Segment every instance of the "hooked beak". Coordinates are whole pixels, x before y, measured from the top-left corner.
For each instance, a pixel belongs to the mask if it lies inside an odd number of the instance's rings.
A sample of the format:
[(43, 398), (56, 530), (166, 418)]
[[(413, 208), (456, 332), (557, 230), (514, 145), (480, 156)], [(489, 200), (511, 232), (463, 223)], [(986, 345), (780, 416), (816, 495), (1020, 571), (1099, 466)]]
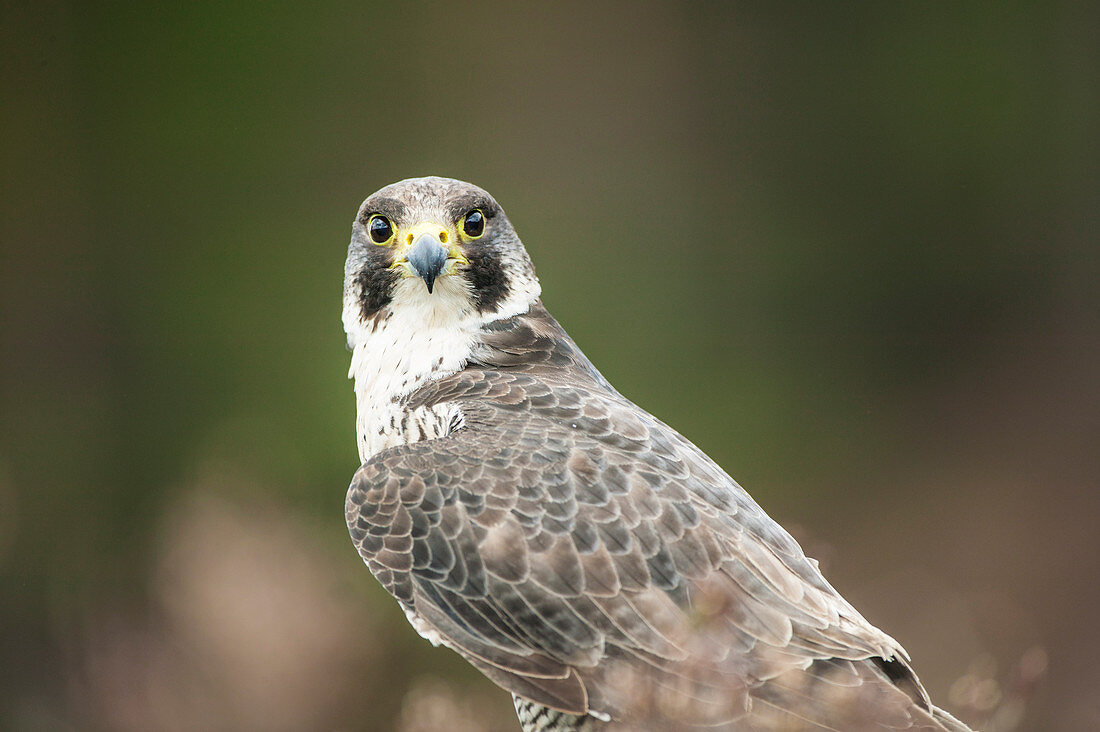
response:
[(434, 222), (427, 221), (416, 224), (404, 236), (404, 246), (399, 246), (392, 268), (399, 268), (405, 270), (407, 276), (417, 276), (423, 280), (429, 293), (433, 292), (435, 282), (439, 277), (454, 273), (455, 265), (469, 263), (455, 242), (450, 241), (452, 237), (446, 228)]
[(424, 280), (429, 293), (432, 293), (435, 280), (441, 275), (448, 258), (449, 249), (440, 242), (439, 238), (431, 233), (422, 233), (416, 239), (406, 255), (406, 259), (418, 277)]

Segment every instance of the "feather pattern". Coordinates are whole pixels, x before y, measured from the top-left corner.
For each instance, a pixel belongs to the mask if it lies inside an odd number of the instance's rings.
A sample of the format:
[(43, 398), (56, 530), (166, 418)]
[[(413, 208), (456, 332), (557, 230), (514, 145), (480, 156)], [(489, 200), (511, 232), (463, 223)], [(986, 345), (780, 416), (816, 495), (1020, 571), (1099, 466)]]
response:
[[(410, 611), (493, 680), (524, 698), (580, 718), (591, 712), (629, 721), (636, 713), (639, 681), (658, 686), (657, 698), (691, 698), (691, 705), (670, 704), (679, 722), (711, 725), (788, 712), (825, 728), (852, 729), (852, 719), (834, 719), (837, 709), (866, 709), (865, 699), (875, 695), (873, 721), (895, 728), (938, 729), (922, 689), (913, 697), (881, 672), (870, 659), (891, 659), (919, 691), (901, 646), (863, 619), (827, 582), (795, 541), (762, 511), (747, 493), (694, 445), (614, 391), (538, 303), (529, 312), (486, 332), (463, 371), (427, 383), (409, 395), (406, 409), (458, 408), (465, 426), (441, 438), (392, 447), (376, 454), (357, 472), (347, 496), (347, 517), (353, 540), (375, 576)], [(841, 704), (816, 688), (820, 685), (860, 703)]]
[[(347, 493), (346, 519), (353, 542), (375, 578), (399, 601), (417, 632), (454, 650), (515, 697), (517, 714), (526, 732), (684, 728), (693, 725), (722, 729), (968, 729), (930, 703), (900, 644), (869, 623), (835, 591), (790, 535), (771, 519), (736, 482), (690, 441), (616, 392), (540, 303), (539, 285), (525, 250), (495, 201), (479, 188), (433, 177), (397, 183), (364, 202), (356, 221), (346, 269), (344, 308), (359, 408), (359, 445), (363, 462)], [(488, 220), (485, 237), (466, 244), (467, 270), (455, 266), (428, 291), (402, 267), (401, 249), (381, 249), (367, 239), (363, 224), (377, 214), (391, 217), (396, 228), (429, 219), (457, 237), (462, 214), (474, 208)]]

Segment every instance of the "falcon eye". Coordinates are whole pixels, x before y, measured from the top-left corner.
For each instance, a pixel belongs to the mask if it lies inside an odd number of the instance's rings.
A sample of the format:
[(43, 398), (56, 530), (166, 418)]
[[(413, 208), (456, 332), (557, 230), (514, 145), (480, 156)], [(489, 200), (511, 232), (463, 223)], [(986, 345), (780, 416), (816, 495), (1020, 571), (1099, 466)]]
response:
[(384, 244), (394, 237), (394, 231), (391, 223), (385, 216), (379, 215), (375, 215), (369, 220), (368, 227), (371, 240), (378, 244)]
[(466, 214), (463, 220), (463, 233), (468, 237), (472, 239), (479, 238), (484, 232), (484, 228), (485, 222), (483, 213), (478, 209), (473, 209)]

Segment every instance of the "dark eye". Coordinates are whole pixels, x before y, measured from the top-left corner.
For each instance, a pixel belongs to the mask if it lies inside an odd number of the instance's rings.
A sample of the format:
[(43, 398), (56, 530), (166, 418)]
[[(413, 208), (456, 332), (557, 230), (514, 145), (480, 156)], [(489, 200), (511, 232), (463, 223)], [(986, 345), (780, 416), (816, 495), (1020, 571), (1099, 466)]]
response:
[(372, 241), (378, 244), (384, 244), (390, 240), (393, 236), (394, 232), (391, 222), (385, 217), (380, 215), (375, 215), (370, 220), (368, 224), (368, 228)]
[(483, 234), (485, 222), (483, 214), (479, 209), (474, 209), (467, 213), (463, 220), (463, 231), (466, 236), (476, 239)]

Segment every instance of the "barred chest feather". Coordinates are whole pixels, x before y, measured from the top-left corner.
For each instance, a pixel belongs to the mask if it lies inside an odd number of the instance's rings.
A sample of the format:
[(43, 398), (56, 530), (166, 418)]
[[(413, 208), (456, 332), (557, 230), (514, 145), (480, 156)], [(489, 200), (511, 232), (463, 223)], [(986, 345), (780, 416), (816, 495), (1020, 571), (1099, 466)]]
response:
[(442, 437), (463, 425), (462, 412), (452, 403), (409, 409), (406, 402), (409, 394), (430, 380), (453, 374), (463, 368), (477, 339), (477, 327), (461, 327), (454, 318), (435, 312), (435, 308), (410, 310), (406, 308), (392, 310), (388, 315), (359, 332), (353, 345), (349, 376), (355, 379), (357, 414), (356, 430), (360, 461), (365, 462), (380, 451), (393, 446)]
[(533, 272), (517, 268), (518, 275), (512, 280), (508, 295), (493, 312), (478, 312), (468, 282), (463, 277), (445, 276), (435, 283), (434, 295), (429, 293), (420, 278), (405, 278), (396, 283), (388, 309), (367, 320), (360, 316), (359, 293), (353, 281), (345, 285), (343, 319), (352, 353), (349, 377), (354, 377), (357, 409), (356, 435), (360, 459), (363, 463), (385, 448), (444, 436), (464, 425), (464, 417), (456, 405), (446, 404), (408, 409), (407, 397), (420, 386), (462, 370), (482, 338), (486, 325), (528, 311), (541, 292)]

